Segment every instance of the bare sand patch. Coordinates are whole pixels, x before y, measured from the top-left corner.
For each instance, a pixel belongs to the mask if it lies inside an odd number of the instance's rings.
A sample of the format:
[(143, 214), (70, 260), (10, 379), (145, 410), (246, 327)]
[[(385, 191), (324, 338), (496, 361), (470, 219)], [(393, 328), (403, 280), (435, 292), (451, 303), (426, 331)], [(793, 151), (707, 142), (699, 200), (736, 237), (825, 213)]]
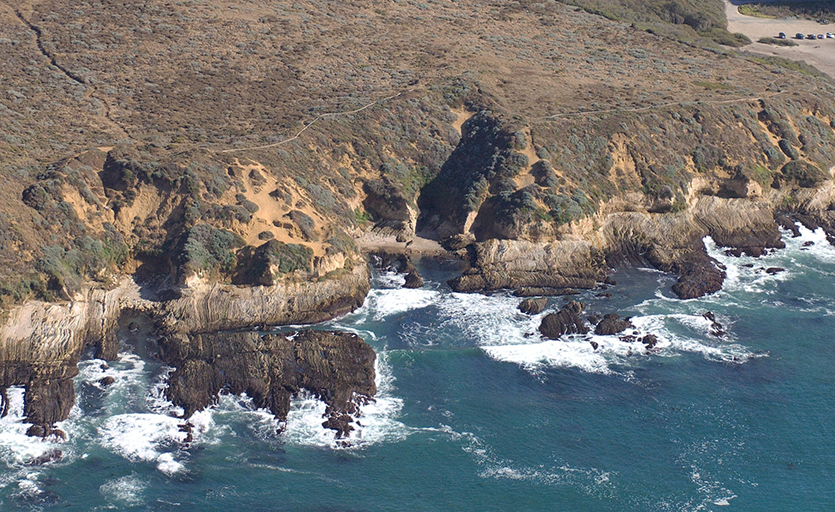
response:
[(383, 235), (373, 232), (369, 232), (356, 239), (357, 246), (364, 252), (370, 252), (383, 250), (392, 253), (401, 253), (409, 255), (437, 256), (450, 254), (437, 241), (417, 236), (416, 236), (406, 243), (397, 241), (395, 236), (391, 235)]
[(452, 111), (456, 116), (456, 120), (452, 124), (453, 126), (460, 135), (462, 135), (462, 124), (475, 114), (464, 109), (452, 109)]
[(791, 38), (797, 33), (808, 34), (824, 34), (828, 32), (835, 32), (835, 25), (822, 25), (813, 20), (791, 19), (775, 19), (752, 17), (739, 14), (738, 5), (742, 3), (725, 0), (729, 31), (742, 33), (750, 38), (754, 43), (745, 47), (745, 49), (757, 53), (776, 56), (804, 62), (835, 78), (835, 39), (809, 40), (801, 40), (793, 39), (798, 45), (793, 47), (781, 47), (755, 42), (763, 37), (776, 37), (781, 31)]

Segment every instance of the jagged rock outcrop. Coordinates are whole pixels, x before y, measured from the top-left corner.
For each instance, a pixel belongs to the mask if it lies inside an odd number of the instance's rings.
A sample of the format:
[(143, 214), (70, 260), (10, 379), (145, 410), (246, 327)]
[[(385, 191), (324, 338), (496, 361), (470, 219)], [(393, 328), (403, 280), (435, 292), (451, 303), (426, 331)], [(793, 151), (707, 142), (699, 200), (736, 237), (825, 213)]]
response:
[(286, 419), (292, 397), (303, 389), (313, 393), (327, 404), (325, 427), (336, 430), (338, 439), (347, 436), (353, 428), (351, 424), (359, 406), (367, 402), (376, 392), (374, 366), (376, 355), (373, 349), (355, 334), (342, 332), (306, 330), (283, 334), (262, 334), (250, 332), (207, 334), (176, 334), (160, 340), (160, 356), (165, 363), (177, 368), (170, 376), (166, 395), (175, 404), (183, 408), (185, 418), (215, 402), (220, 392), (245, 393), (251, 397), (257, 407), (267, 408), (280, 420)]
[(604, 278), (606, 271), (605, 260), (601, 251), (588, 242), (582, 241), (558, 241), (551, 243), (538, 243), (514, 240), (494, 240), (473, 244), (472, 268), (459, 277), (452, 279), (449, 283), (454, 291), (461, 292), (486, 291), (507, 288), (541, 287), (550, 288), (576, 288), (587, 289), (594, 288), (598, 282)]
[(369, 254), (372, 264), (381, 269), (406, 274), (405, 279), (404, 288), (418, 288), (422, 287), (424, 283), (416, 267), (409, 257), (402, 253), (394, 253), (383, 251), (376, 251)]
[[(67, 418), (74, 403), (73, 379), (78, 373), (77, 364), (86, 346), (95, 347), (97, 358), (116, 359), (118, 350), (117, 325), (122, 313), (139, 310), (152, 318), (160, 332), (174, 334), (214, 332), (258, 326), (321, 322), (360, 307), (370, 286), (367, 266), (357, 264), (351, 271), (334, 278), (310, 282), (284, 282), (271, 286), (243, 287), (219, 283), (209, 284), (193, 281), (191, 287), (182, 289), (179, 298), (159, 302), (142, 299), (139, 286), (125, 278), (119, 286), (111, 290), (91, 289), (66, 304), (30, 302), (11, 311), (0, 332), (0, 391), (12, 386), (25, 386), (24, 405), (27, 421), (37, 426), (29, 433), (42, 436), (54, 433), (54, 424)], [(0, 402), (0, 411), (6, 407)]]
[(584, 303), (575, 301), (571, 301), (558, 312), (550, 314), (544, 317), (539, 328), (540, 332), (547, 338), (556, 339), (563, 335), (570, 334), (586, 334), (589, 330), (584, 321), (580, 316), (585, 307)]
[(645, 335), (638, 340), (643, 343), (648, 351), (655, 348), (659, 340), (655, 335), (650, 333)]
[(544, 298), (539, 298), (525, 299), (519, 304), (518, 309), (522, 312), (526, 314), (533, 315), (540, 313), (544, 310), (548, 303), (548, 299), (543, 297)]
[(616, 314), (606, 314), (595, 327), (594, 332), (595, 335), (610, 335), (617, 334), (629, 328), (635, 327), (631, 323), (628, 318), (622, 318)]
[(702, 316), (707, 320), (711, 322), (709, 329), (709, 333), (714, 336), (725, 336), (726, 332), (721, 324), (717, 321), (714, 313), (710, 311), (706, 311)]

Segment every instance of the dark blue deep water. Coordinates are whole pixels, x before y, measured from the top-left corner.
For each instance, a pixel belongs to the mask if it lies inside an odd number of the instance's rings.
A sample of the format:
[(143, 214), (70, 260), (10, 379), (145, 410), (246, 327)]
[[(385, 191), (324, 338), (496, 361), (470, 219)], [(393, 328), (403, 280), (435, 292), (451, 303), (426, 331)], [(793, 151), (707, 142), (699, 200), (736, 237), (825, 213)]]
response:
[[(121, 359), (103, 370), (100, 361), (85, 361), (76, 382), (78, 405), (63, 427), (70, 435), (68, 443), (50, 444), (25, 438), (20, 420), (22, 393), (14, 389), (15, 412), (0, 423), (0, 510), (109, 510), (454, 511), (692, 511), (835, 510), (835, 288), (835, 251), (820, 233), (803, 232), (803, 238), (787, 239), (788, 248), (759, 259), (726, 257), (708, 241), (712, 254), (729, 268), (724, 291), (701, 300), (681, 301), (670, 298), (671, 277), (648, 269), (618, 269), (611, 299), (583, 294), (591, 312), (630, 315), (639, 334), (653, 333), (660, 339), (659, 350), (647, 355), (640, 345), (608, 337), (593, 337), (600, 347), (594, 352), (587, 336), (544, 342), (535, 330), (544, 314), (529, 318), (515, 310), (520, 300), (504, 294), (491, 296), (452, 294), (443, 282), (457, 273), (452, 263), (423, 260), (420, 266), (428, 285), (420, 290), (400, 289), (401, 276), (380, 275), (362, 310), (319, 327), (355, 330), (378, 351), (380, 398), (365, 409), (351, 447), (340, 447), (320, 425), (324, 406), (311, 397), (298, 398), (282, 434), (267, 413), (250, 409), (245, 398), (224, 396), (215, 409), (198, 414), (196, 442), (184, 449), (171, 406), (161, 396), (165, 369), (144, 356), (143, 346), (130, 343)], [(38, 467), (25, 463), (54, 448), (62, 450), (63, 460)], [(712, 336), (705, 311), (713, 311), (728, 334)], [(118, 379), (105, 390), (95, 382), (107, 374)], [(782, 267), (788, 270), (771, 277), (763, 267)], [(560, 307), (564, 298), (554, 298), (548, 310)]]

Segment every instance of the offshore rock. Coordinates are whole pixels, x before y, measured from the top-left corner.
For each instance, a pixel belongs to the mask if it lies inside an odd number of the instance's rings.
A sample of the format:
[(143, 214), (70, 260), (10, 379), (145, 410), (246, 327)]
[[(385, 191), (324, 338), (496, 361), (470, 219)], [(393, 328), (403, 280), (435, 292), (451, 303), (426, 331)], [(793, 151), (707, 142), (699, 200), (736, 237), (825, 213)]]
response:
[(544, 310), (548, 303), (548, 298), (536, 298), (534, 299), (525, 299), (519, 304), (518, 309), (522, 312), (526, 314), (533, 315), (540, 313)]
[(638, 340), (644, 344), (647, 350), (651, 350), (656, 346), (658, 342), (658, 338), (653, 334), (647, 334)]
[(370, 258), (373, 264), (381, 269), (406, 274), (404, 288), (419, 288), (423, 286), (423, 281), (419, 274), (415, 265), (407, 255), (400, 253), (393, 253), (382, 251), (370, 253)]
[(688, 258), (679, 263), (674, 267), (680, 275), (679, 280), (672, 286), (672, 290), (680, 299), (689, 299), (696, 298), (711, 294), (721, 290), (726, 275), (724, 271), (718, 267), (718, 263), (707, 255), (703, 250), (695, 249)]
[(305, 389), (327, 403), (325, 427), (336, 430), (339, 438), (346, 436), (351, 430), (352, 415), (376, 393), (374, 364), (376, 356), (372, 348), (355, 334), (342, 332), (304, 330), (287, 335), (250, 332), (187, 335), (177, 334), (162, 338), (159, 343), (161, 360), (177, 369), (170, 375), (166, 395), (175, 404), (183, 408), (185, 419), (215, 402), (221, 392), (236, 394), (245, 393), (252, 398), (256, 407), (267, 408), (281, 421), (286, 419), (292, 397)]
[(543, 336), (547, 338), (556, 339), (563, 335), (570, 334), (585, 334), (589, 332), (583, 320), (579, 315), (585, 309), (585, 304), (581, 302), (570, 301), (563, 309), (556, 313), (552, 313), (543, 318), (539, 329)]
[(726, 332), (721, 324), (717, 321), (713, 312), (708, 311), (701, 315), (712, 323), (709, 329), (710, 334), (717, 337), (724, 336)]
[(618, 314), (606, 314), (600, 322), (595, 326), (594, 335), (611, 335), (619, 333), (629, 328), (634, 327), (631, 323), (628, 318), (622, 319)]
[(514, 296), (519, 297), (553, 296), (558, 296), (575, 295), (580, 293), (579, 291), (571, 288), (558, 288), (536, 287), (525, 287), (514, 290), (513, 294)]

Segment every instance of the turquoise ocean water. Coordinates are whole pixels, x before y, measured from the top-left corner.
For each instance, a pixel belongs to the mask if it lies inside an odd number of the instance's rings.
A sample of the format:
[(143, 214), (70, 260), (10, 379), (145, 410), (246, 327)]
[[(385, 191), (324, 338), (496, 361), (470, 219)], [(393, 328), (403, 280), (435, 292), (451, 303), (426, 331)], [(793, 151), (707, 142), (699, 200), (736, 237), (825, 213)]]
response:
[[(419, 263), (427, 285), (419, 290), (400, 289), (401, 275), (378, 275), (364, 307), (352, 314), (316, 327), (353, 330), (377, 350), (380, 397), (366, 408), (350, 447), (340, 447), (320, 425), (324, 406), (312, 397), (297, 398), (283, 434), (269, 414), (252, 409), (244, 398), (225, 396), (214, 409), (196, 415), (196, 441), (184, 450), (174, 408), (164, 400), (162, 383), (167, 371), (151, 359), (142, 340), (127, 340), (122, 358), (103, 369), (100, 361), (84, 361), (76, 385), (78, 404), (63, 426), (71, 440), (54, 445), (25, 437), (22, 421), (22, 390), (11, 390), (13, 414), (0, 421), (0, 510), (112, 510), (455, 511), (693, 511), (835, 510), (835, 287), (835, 251), (820, 232), (803, 231), (802, 238), (785, 238), (789, 247), (760, 259), (727, 257), (708, 240), (711, 253), (729, 269), (725, 290), (705, 299), (682, 301), (671, 298), (672, 277), (649, 269), (617, 269), (611, 299), (584, 293), (590, 311), (631, 315), (638, 332), (656, 334), (660, 349), (648, 356), (639, 345), (608, 337), (593, 337), (600, 347), (594, 352), (586, 336), (543, 342), (536, 329), (543, 315), (561, 306), (565, 299), (553, 298), (547, 312), (530, 318), (516, 311), (520, 299), (507, 295), (452, 294), (443, 282), (456, 274), (455, 264), (426, 260)], [(26, 463), (55, 448), (63, 452), (62, 461), (36, 467)], [(723, 337), (712, 336), (705, 311), (713, 311), (728, 333)], [(109, 374), (117, 383), (103, 390), (96, 382)], [(788, 270), (771, 277), (763, 267), (783, 267)]]

